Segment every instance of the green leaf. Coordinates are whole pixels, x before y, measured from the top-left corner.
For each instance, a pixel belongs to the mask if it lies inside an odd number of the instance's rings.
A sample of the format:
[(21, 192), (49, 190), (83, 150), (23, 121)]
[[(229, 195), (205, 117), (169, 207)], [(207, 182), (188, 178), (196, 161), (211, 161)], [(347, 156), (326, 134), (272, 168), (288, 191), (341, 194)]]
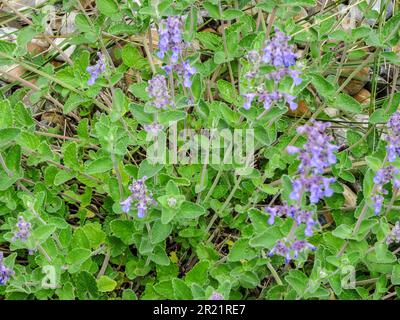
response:
[(148, 178), (150, 178), (157, 174), (159, 171), (163, 169), (164, 165), (162, 164), (152, 164), (146, 159), (141, 162), (138, 173), (138, 179), (142, 178), (145, 176)]
[(236, 9), (228, 9), (224, 11), (222, 17), (225, 20), (231, 20), (236, 19), (242, 16), (243, 14), (244, 13), (240, 10)]
[(232, 247), (229, 252), (228, 259), (228, 261), (233, 262), (237, 262), (243, 260), (250, 260), (254, 258), (258, 255), (257, 251), (249, 246), (249, 241), (246, 239), (241, 239), (237, 241), (236, 241)]
[(207, 1), (203, 5), (205, 9), (209, 12), (210, 16), (211, 17), (215, 19), (220, 19), (219, 9), (218, 6), (212, 3)]
[(220, 95), (223, 99), (229, 103), (233, 104), (237, 104), (238, 96), (238, 94), (236, 90), (232, 85), (231, 83), (221, 79), (217, 81), (218, 92), (219, 90)]
[(400, 264), (395, 264), (397, 265), (394, 265), (392, 270), (391, 281), (393, 285), (400, 285)]
[(44, 242), (55, 232), (56, 228), (54, 225), (46, 224), (48, 225), (42, 225), (36, 228), (35, 229), (32, 233), (32, 237), (40, 243)]
[(143, 82), (141, 83), (135, 83), (129, 86), (129, 91), (136, 97), (144, 101), (148, 101), (150, 98), (146, 90), (147, 86), (147, 84)]
[(110, 225), (111, 230), (114, 235), (120, 239), (127, 245), (129, 245), (133, 243), (133, 238), (136, 232), (136, 230), (134, 222), (129, 220), (113, 220)]
[(208, 273), (209, 265), (210, 265), (209, 261), (205, 260), (198, 262), (186, 275), (184, 281), (188, 284), (192, 283), (196, 283), (202, 285), (204, 285), (206, 281)]
[(16, 128), (6, 128), (0, 130), (0, 147), (2, 147), (14, 141), (19, 136), (20, 132), (20, 130)]
[(159, 115), (158, 122), (163, 125), (169, 125), (170, 122), (176, 122), (180, 120), (182, 120), (186, 118), (186, 112), (182, 111), (167, 111), (159, 113)]
[(67, 263), (71, 264), (72, 265), (78, 266), (82, 265), (85, 261), (89, 259), (91, 255), (91, 251), (87, 249), (83, 248), (73, 248), (67, 255), (66, 259)]
[(336, 228), (336, 229), (332, 231), (332, 234), (336, 237), (343, 239), (347, 239), (351, 238), (352, 231), (353, 231), (351, 227), (347, 225), (343, 224), (342, 224)]
[(308, 279), (306, 275), (300, 271), (298, 270), (290, 270), (288, 275), (284, 278), (296, 292), (299, 296), (303, 296), (303, 295), (308, 283)]
[(177, 279), (173, 279), (172, 283), (174, 292), (175, 299), (180, 300), (191, 300), (192, 298), (191, 290), (190, 289), (185, 283), (183, 280), (179, 279), (175, 278)]
[(137, 47), (136, 47), (131, 44), (128, 44), (123, 47), (122, 52), (122, 57), (123, 63), (129, 67), (131, 67), (141, 71), (149, 66), (147, 61), (141, 54)]
[(317, 90), (318, 94), (325, 98), (329, 98), (335, 94), (335, 88), (330, 82), (320, 75), (316, 74), (312, 74), (312, 78), (311, 82)]
[(54, 179), (54, 185), (57, 186), (61, 185), (67, 181), (68, 181), (74, 178), (75, 176), (76, 175), (72, 172), (64, 170), (60, 170), (56, 175)]
[(356, 100), (352, 97), (344, 93), (340, 93), (337, 97), (334, 102), (334, 106), (337, 108), (346, 112), (353, 113), (361, 113), (362, 109), (362, 105)]
[(179, 212), (179, 216), (180, 218), (189, 219), (195, 219), (200, 216), (205, 214), (206, 210), (201, 205), (197, 204), (187, 201), (185, 201), (181, 206)]
[(118, 5), (115, 0), (96, 0), (96, 6), (100, 12), (106, 16), (108, 16), (110, 17), (119, 13), (119, 10)]
[(207, 49), (215, 52), (223, 49), (222, 44), (222, 38), (219, 36), (213, 33), (209, 32), (201, 32), (196, 34), (196, 37), (205, 48)]
[(63, 113), (66, 114), (70, 113), (71, 112), (77, 108), (78, 106), (82, 105), (87, 102), (91, 100), (82, 96), (81, 94), (77, 94), (72, 92), (69, 96), (67, 100), (64, 104), (63, 109)]
[(109, 292), (113, 291), (116, 287), (117, 286), (117, 282), (107, 276), (103, 275), (98, 279), (96, 281), (98, 289), (101, 292)]
[(95, 160), (89, 163), (86, 167), (85, 172), (88, 174), (94, 174), (107, 172), (113, 168), (113, 164), (111, 159), (108, 157), (104, 157)]
[(382, 161), (379, 159), (375, 157), (371, 156), (366, 156), (365, 159), (368, 166), (370, 168), (375, 171), (377, 171), (382, 168)]

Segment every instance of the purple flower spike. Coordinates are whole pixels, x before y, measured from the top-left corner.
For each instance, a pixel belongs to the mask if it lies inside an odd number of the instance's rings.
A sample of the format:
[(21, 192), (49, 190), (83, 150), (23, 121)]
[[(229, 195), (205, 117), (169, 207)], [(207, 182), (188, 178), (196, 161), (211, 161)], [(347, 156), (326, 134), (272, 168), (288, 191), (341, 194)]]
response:
[(6, 285), (6, 284), (10, 279), (13, 274), (14, 276), (14, 271), (9, 268), (6, 267), (3, 261), (3, 252), (0, 252), (0, 285)]
[(287, 44), (290, 38), (283, 33), (278, 30), (280, 29), (275, 29), (275, 36), (271, 40), (267, 41), (263, 50), (264, 54), (262, 58), (264, 63), (271, 64), (276, 67), (283, 67), (287, 68), (295, 65), (297, 57), (294, 51), (294, 46)]
[(106, 66), (104, 58), (102, 54), (101, 53), (97, 53), (98, 57), (98, 59), (97, 63), (93, 66), (88, 66), (86, 70), (90, 75), (90, 77), (87, 83), (90, 86), (92, 86), (100, 75), (106, 71)]
[(386, 145), (388, 161), (393, 163), (396, 159), (396, 158), (400, 156), (400, 111), (396, 111), (391, 117), (389, 120), (387, 124), (388, 130), (388, 134), (386, 139), (387, 141), (387, 147)]
[(149, 95), (152, 100), (155, 107), (161, 109), (159, 108), (164, 108), (169, 105), (171, 104), (170, 97), (168, 91), (166, 79), (163, 75), (156, 75), (148, 82), (149, 84), (147, 91)]
[(159, 131), (163, 130), (164, 126), (160, 124), (156, 123), (152, 123), (152, 124), (143, 126), (145, 131), (148, 133), (152, 134), (153, 136), (157, 136), (159, 132)]
[(388, 244), (396, 243), (400, 243), (400, 224), (398, 220), (395, 225), (392, 229), (390, 233), (387, 237), (386, 242)]
[[(300, 71), (291, 68), (296, 65), (297, 56), (294, 52), (294, 46), (288, 44), (289, 38), (276, 28), (275, 35), (272, 39), (265, 42), (262, 54), (254, 50), (250, 51), (247, 55), (249, 70), (245, 75), (253, 92), (244, 94), (246, 100), (243, 107), (246, 109), (250, 108), (251, 102), (257, 97), (259, 102), (262, 102), (265, 109), (269, 110), (274, 103), (283, 100), (289, 105), (290, 110), (294, 110), (298, 107), (294, 96), (277, 90), (282, 79), (287, 76), (292, 78), (294, 87), (301, 84)], [(265, 85), (265, 80), (273, 81), (275, 90), (271, 92), (266, 90)], [(275, 68), (266, 74), (263, 73), (262, 64), (264, 63)]]
[(336, 163), (336, 157), (334, 153), (338, 147), (330, 143), (333, 138), (323, 133), (330, 125), (330, 123), (326, 123), (314, 121), (311, 126), (309, 125), (302, 126), (297, 129), (298, 133), (307, 136), (308, 140), (301, 150), (289, 145), (287, 149), (289, 154), (297, 153), (300, 164), (297, 172), (301, 175), (293, 181), (293, 189), (290, 198), (299, 202), (302, 192), (310, 192), (310, 203), (316, 203), (321, 199), (325, 197), (329, 197), (333, 195), (333, 191), (330, 186), (336, 179), (332, 177), (328, 178), (322, 176), (326, 168)]
[(25, 221), (24, 217), (20, 216), (18, 216), (18, 221), (16, 225), (17, 230), (14, 232), (14, 236), (12, 240), (14, 241), (18, 240), (25, 241), (29, 238), (31, 230), (31, 225), (30, 223)]
[(221, 294), (217, 292), (213, 292), (209, 299), (210, 300), (224, 300), (223, 294), (222, 296)]
[(159, 50), (158, 55), (162, 60), (168, 51), (171, 51), (172, 53), (170, 60), (174, 65), (178, 60), (180, 54), (182, 50), (182, 29), (183, 25), (181, 17), (169, 17), (161, 21), (160, 26), (158, 31), (159, 33)]
[(136, 201), (137, 203), (136, 207), (137, 211), (138, 218), (144, 218), (147, 211), (148, 205), (155, 205), (156, 203), (151, 194), (147, 189), (145, 182), (148, 177), (144, 177), (135, 181), (129, 186), (129, 190), (131, 191), (131, 195), (125, 200), (120, 203), (122, 208), (123, 212), (128, 213), (130, 210), (133, 202)]

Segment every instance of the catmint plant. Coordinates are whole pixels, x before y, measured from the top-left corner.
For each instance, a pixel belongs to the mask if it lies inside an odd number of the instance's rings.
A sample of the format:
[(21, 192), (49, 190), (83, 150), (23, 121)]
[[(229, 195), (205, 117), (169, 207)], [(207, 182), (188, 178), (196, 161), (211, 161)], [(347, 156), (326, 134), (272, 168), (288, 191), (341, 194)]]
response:
[[(263, 106), (265, 110), (269, 110), (273, 104), (282, 101), (286, 102), (291, 110), (297, 109), (297, 104), (294, 96), (287, 92), (281, 92), (278, 85), (286, 75), (292, 78), (294, 86), (298, 85), (303, 81), (300, 77), (300, 71), (296, 69), (296, 61), (297, 57), (294, 46), (289, 44), (290, 37), (287, 36), (278, 29), (275, 29), (275, 35), (271, 39), (266, 41), (261, 53), (257, 51), (253, 50), (248, 53), (247, 57), (249, 65), (249, 71), (244, 75), (249, 83), (249, 92), (243, 94), (245, 100), (243, 105), (244, 109), (250, 109), (252, 102), (257, 99)], [(273, 70), (266, 73), (262, 70), (262, 66), (272, 66)], [(266, 86), (266, 81), (271, 83), (270, 87)]]
[(400, 154), (400, 111), (396, 111), (390, 118), (387, 124), (388, 132), (386, 138), (386, 157), (382, 168), (377, 171), (373, 179), (375, 185), (374, 189), (374, 193), (371, 197), (373, 204), (374, 212), (377, 216), (381, 212), (384, 200), (384, 195), (390, 193), (384, 188), (388, 183), (392, 182), (394, 189), (398, 190), (400, 187), (399, 169), (391, 164), (397, 160)]
[(196, 69), (192, 66), (191, 66), (189, 61), (183, 59), (183, 49), (189, 46), (187, 43), (183, 41), (182, 32), (183, 26), (182, 17), (172, 16), (164, 19), (160, 22), (158, 32), (159, 32), (158, 57), (164, 59), (168, 54), (167, 63), (163, 68), (168, 76), (171, 72), (175, 71), (180, 78), (183, 79), (183, 87), (190, 88), (192, 84), (191, 77), (196, 73)]
[(134, 201), (136, 203), (137, 214), (138, 218), (144, 218), (148, 209), (149, 205), (155, 205), (156, 203), (152, 196), (151, 192), (147, 188), (145, 184), (147, 178), (145, 175), (144, 177), (135, 181), (129, 186), (129, 190), (131, 191), (131, 195), (126, 199), (120, 203), (123, 212), (128, 214)]
[(14, 274), (14, 271), (11, 269), (5, 266), (3, 259), (3, 252), (0, 252), (0, 285), (6, 285), (7, 283)]
[(293, 220), (291, 232), (286, 238), (277, 241), (274, 247), (270, 250), (269, 255), (279, 255), (285, 258), (286, 263), (293, 259), (297, 259), (298, 255), (302, 252), (308, 250), (316, 250), (315, 246), (311, 244), (306, 240), (296, 239), (294, 235), (295, 231), (301, 224), (305, 224), (304, 234), (305, 238), (313, 236), (313, 228), (318, 224), (314, 211), (302, 209), (302, 201), (303, 195), (309, 193), (309, 198), (310, 204), (314, 204), (323, 198), (333, 196), (333, 191), (330, 186), (335, 180), (335, 178), (323, 176), (325, 169), (336, 163), (336, 157), (334, 153), (337, 149), (337, 146), (331, 144), (332, 138), (325, 133), (330, 124), (316, 121), (312, 121), (310, 125), (306, 125), (300, 126), (297, 130), (298, 134), (306, 135), (307, 141), (302, 148), (291, 146), (286, 147), (289, 154), (297, 154), (297, 158), (300, 162), (297, 171), (298, 177), (294, 178), (290, 195), (290, 199), (296, 202), (292, 205), (285, 204), (278, 206), (266, 207), (265, 210), (269, 215), (268, 224), (274, 224), (276, 217), (287, 217)]
[(19, 240), (24, 241), (26, 241), (29, 237), (31, 233), (31, 224), (25, 220), (23, 216), (18, 216), (18, 221), (16, 225), (16, 230), (14, 233), (13, 241)]
[(106, 65), (104, 57), (102, 53), (98, 52), (97, 54), (98, 58), (98, 60), (95, 65), (91, 66), (88, 66), (87, 69), (86, 69), (90, 76), (89, 81), (88, 79), (87, 83), (89, 86), (95, 85), (94, 84), (96, 80), (100, 75), (106, 71)]
[(159, 109), (165, 108), (172, 103), (170, 97), (168, 90), (166, 78), (162, 75), (155, 75), (150, 81), (149, 79), (147, 90), (148, 93), (154, 106)]

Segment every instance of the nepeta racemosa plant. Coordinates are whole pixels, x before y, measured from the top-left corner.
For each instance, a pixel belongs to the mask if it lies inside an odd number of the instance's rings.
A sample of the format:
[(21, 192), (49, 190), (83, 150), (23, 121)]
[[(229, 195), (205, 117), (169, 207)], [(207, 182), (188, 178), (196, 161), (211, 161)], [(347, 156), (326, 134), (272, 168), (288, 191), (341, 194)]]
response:
[(129, 213), (133, 202), (137, 202), (136, 203), (137, 214), (138, 218), (144, 218), (149, 205), (155, 205), (156, 203), (151, 194), (148, 190), (145, 184), (147, 178), (145, 175), (144, 177), (135, 181), (129, 186), (129, 190), (131, 191), (131, 195), (125, 200), (121, 202), (121, 206), (124, 213)]
[(294, 96), (287, 92), (282, 92), (280, 86), (280, 82), (287, 76), (291, 78), (293, 82), (293, 86), (299, 85), (302, 81), (299, 70), (296, 69), (296, 61), (297, 57), (294, 46), (289, 44), (290, 37), (286, 35), (277, 29), (275, 29), (275, 34), (272, 39), (265, 42), (264, 47), (261, 52), (254, 50), (249, 52), (247, 56), (250, 71), (245, 75), (248, 81), (249, 92), (244, 94), (245, 100), (243, 107), (246, 109), (250, 109), (252, 102), (257, 99), (259, 103), (262, 103), (265, 110), (269, 110), (273, 104), (281, 100), (285, 101), (289, 104), (289, 108), (293, 110), (297, 109), (297, 104)]
[(90, 86), (92, 86), (100, 75), (106, 71), (106, 65), (104, 57), (102, 53), (99, 52), (97, 53), (98, 59), (95, 65), (91, 66), (88, 66), (87, 69), (86, 69), (90, 76), (90, 77), (87, 83)]
[(0, 252), (0, 285), (6, 285), (10, 278), (13, 276), (14, 272), (13, 270), (7, 267), (4, 263), (4, 257), (3, 252)]
[(400, 153), (400, 111), (396, 111), (390, 118), (387, 124), (388, 132), (386, 138), (386, 156), (383, 162), (383, 167), (377, 171), (373, 180), (374, 184), (373, 194), (371, 198), (373, 202), (374, 210), (375, 214), (380, 214), (384, 200), (384, 195), (387, 195), (388, 193), (384, 186), (391, 182), (393, 183), (394, 192), (397, 193), (397, 190), (400, 188), (399, 169), (392, 165), (399, 157)]
[(168, 76), (174, 70), (181, 80), (183, 78), (183, 87), (190, 88), (192, 84), (191, 78), (196, 72), (195, 68), (191, 66), (189, 61), (183, 59), (183, 50), (189, 45), (183, 41), (182, 34), (183, 23), (182, 18), (174, 15), (160, 21), (158, 32), (160, 38), (158, 48), (159, 46), (158, 56), (162, 59), (166, 58), (166, 64), (163, 68)]
[(315, 212), (311, 209), (303, 209), (304, 198), (308, 195), (310, 204), (315, 204), (325, 197), (329, 197), (333, 195), (333, 191), (330, 186), (335, 180), (335, 178), (323, 176), (324, 170), (336, 163), (336, 157), (334, 153), (338, 147), (330, 143), (334, 139), (327, 135), (325, 131), (331, 124), (315, 121), (310, 125), (305, 125), (298, 127), (297, 132), (307, 137), (307, 141), (302, 148), (291, 146), (286, 147), (289, 154), (297, 154), (297, 158), (300, 162), (297, 171), (298, 176), (293, 179), (290, 199), (294, 201), (294, 205), (287, 204), (280, 206), (266, 207), (265, 211), (270, 215), (268, 223), (273, 224), (276, 216), (280, 216), (290, 217), (293, 221), (292, 226), (288, 236), (281, 240), (278, 240), (275, 246), (270, 250), (269, 256), (276, 254), (284, 257), (287, 264), (292, 259), (298, 258), (299, 254), (308, 249), (314, 250), (317, 248), (305, 240), (296, 239), (295, 233), (297, 228), (302, 224), (305, 224), (304, 234), (305, 238), (313, 236), (313, 228), (318, 224)]

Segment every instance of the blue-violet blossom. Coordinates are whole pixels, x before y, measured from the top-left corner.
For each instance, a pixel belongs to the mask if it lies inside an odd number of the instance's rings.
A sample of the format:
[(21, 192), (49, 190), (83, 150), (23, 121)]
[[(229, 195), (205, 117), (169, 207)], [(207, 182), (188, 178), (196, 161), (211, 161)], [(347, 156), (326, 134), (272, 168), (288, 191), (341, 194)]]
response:
[(4, 262), (3, 261), (3, 252), (0, 252), (0, 285), (5, 285), (14, 273), (15, 272), (11, 269), (5, 266)]
[(106, 70), (106, 66), (104, 58), (102, 54), (101, 53), (97, 53), (98, 57), (98, 60), (96, 64), (92, 66), (88, 66), (86, 70), (90, 75), (90, 77), (87, 83), (90, 87), (91, 86), (95, 83), (96, 79), (100, 76), (100, 74), (105, 72)]
[(137, 202), (136, 208), (137, 210), (137, 216), (142, 219), (145, 215), (149, 205), (155, 205), (156, 203), (152, 196), (151, 192), (149, 192), (145, 184), (147, 178), (145, 175), (144, 177), (135, 181), (129, 186), (129, 190), (131, 191), (131, 195), (125, 200), (120, 203), (122, 208), (123, 212), (127, 213), (129, 212), (133, 202)]

